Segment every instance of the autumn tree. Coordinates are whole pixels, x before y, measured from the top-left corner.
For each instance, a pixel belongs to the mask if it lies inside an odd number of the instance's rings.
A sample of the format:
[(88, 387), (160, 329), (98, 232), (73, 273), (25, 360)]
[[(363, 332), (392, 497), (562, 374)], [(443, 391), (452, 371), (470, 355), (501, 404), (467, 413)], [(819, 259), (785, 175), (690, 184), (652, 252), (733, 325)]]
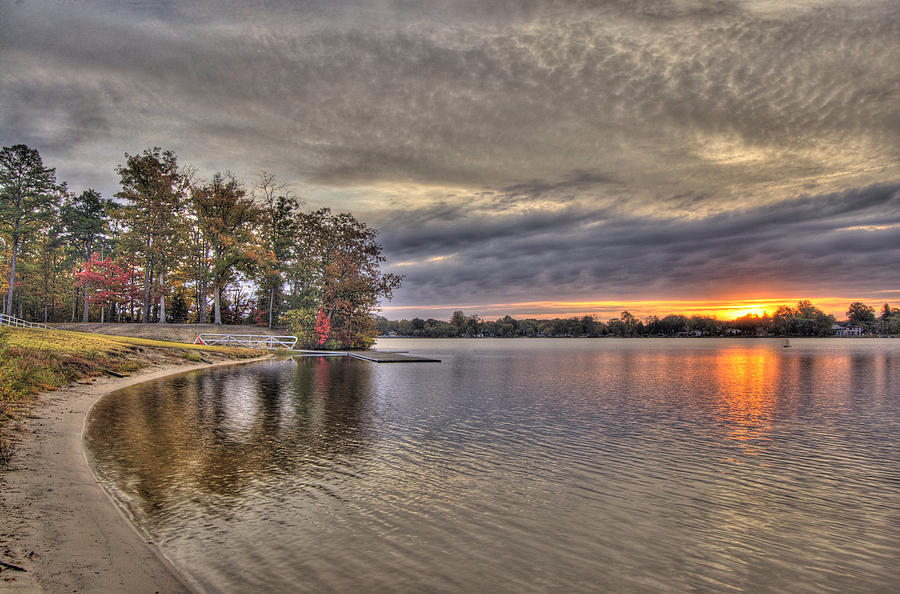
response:
[(184, 209), (189, 181), (188, 177), (179, 167), (175, 154), (156, 147), (145, 150), (141, 155), (126, 155), (126, 164), (116, 168), (122, 189), (115, 195), (126, 203), (117, 211), (127, 229), (125, 235), (143, 261), (143, 323), (149, 323), (151, 315), (152, 284), (157, 283), (159, 299), (159, 323), (165, 323), (166, 274), (175, 264), (184, 246)]
[(333, 214), (328, 208), (312, 213), (317, 220), (316, 232), (320, 234), (321, 260), (321, 308), (331, 320), (331, 331), (344, 347), (367, 348), (373, 343), (376, 331), (372, 315), (380, 299), (390, 299), (394, 290), (400, 286), (403, 277), (380, 271), (380, 264), (386, 260), (381, 254), (383, 249), (376, 241), (377, 232), (347, 213)]
[(267, 265), (262, 270), (261, 287), (267, 299), (267, 328), (272, 329), (275, 317), (276, 303), (284, 282), (284, 268), (294, 259), (300, 227), (298, 215), (300, 211), (300, 203), (290, 195), (287, 187), (277, 181), (273, 174), (261, 171), (257, 191), (257, 200), (261, 208), (260, 238), (263, 246), (268, 252), (269, 257), (266, 261)]
[(188, 210), (186, 222), (187, 259), (183, 264), (182, 275), (188, 278), (193, 285), (194, 294), (193, 298), (196, 306), (197, 322), (203, 324), (207, 323), (209, 310), (208, 305), (209, 288), (211, 283), (212, 255), (211, 244), (193, 205), (193, 198), (195, 189), (191, 189), (191, 206)]
[[(109, 216), (107, 211), (110, 201), (103, 199), (98, 191), (87, 189), (77, 196), (73, 195), (67, 196), (60, 210), (60, 217), (65, 237), (68, 241), (70, 248), (81, 261), (89, 260), (100, 242), (105, 238)], [(88, 322), (89, 297), (86, 285), (75, 285), (83, 287), (83, 307), (82, 322)]]
[(231, 278), (237, 268), (247, 268), (262, 261), (265, 255), (260, 248), (254, 234), (262, 215), (260, 209), (232, 173), (216, 173), (210, 182), (195, 186), (192, 190), (192, 205), (199, 227), (209, 243), (212, 253), (212, 278), (214, 294), (214, 324), (222, 325), (221, 305), (223, 288)]
[(62, 188), (56, 184), (55, 169), (45, 167), (38, 151), (23, 144), (3, 147), (0, 151), (0, 232), (8, 238), (11, 251), (5, 312), (12, 315), (16, 271), (17, 257), (21, 248), (39, 229), (55, 216)]
[[(102, 258), (94, 252), (88, 260), (83, 263), (81, 267), (74, 270), (75, 285), (85, 288), (87, 296), (86, 300), (88, 304), (100, 306), (100, 322), (104, 323), (106, 307), (112, 303), (117, 303), (121, 301), (128, 282), (128, 273), (123, 271), (121, 267), (114, 263), (109, 256)], [(86, 308), (83, 322), (88, 321)], [(86, 291), (90, 288), (90, 292)]]

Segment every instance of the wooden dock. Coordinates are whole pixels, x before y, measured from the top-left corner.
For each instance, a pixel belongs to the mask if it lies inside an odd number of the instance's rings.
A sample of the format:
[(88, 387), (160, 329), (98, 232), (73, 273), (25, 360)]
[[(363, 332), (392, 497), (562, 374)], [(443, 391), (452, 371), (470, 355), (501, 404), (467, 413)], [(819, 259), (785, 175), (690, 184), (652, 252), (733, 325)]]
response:
[(409, 362), (441, 362), (437, 359), (411, 355), (405, 353), (397, 352), (375, 351), (361, 351), (357, 352), (349, 352), (349, 356), (359, 359), (380, 363)]
[(300, 351), (294, 351), (298, 356), (307, 357), (332, 357), (339, 356), (346, 357), (378, 363), (426, 362), (440, 362), (439, 359), (411, 355), (406, 351), (377, 351), (373, 350), (361, 351), (324, 351), (302, 350)]

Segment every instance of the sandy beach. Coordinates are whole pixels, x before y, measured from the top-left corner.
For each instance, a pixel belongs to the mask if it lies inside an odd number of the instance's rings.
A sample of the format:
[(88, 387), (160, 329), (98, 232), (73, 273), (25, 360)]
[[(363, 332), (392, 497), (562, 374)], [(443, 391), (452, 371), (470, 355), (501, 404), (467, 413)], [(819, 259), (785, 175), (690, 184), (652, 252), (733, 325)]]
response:
[(132, 594), (160, 592), (172, 593), (193, 591), (192, 586), (127, 519), (126, 515), (96, 480), (86, 459), (82, 438), (86, 418), (92, 406), (102, 397), (122, 387), (193, 369), (252, 362), (259, 359), (224, 361), (212, 365), (198, 364), (156, 366), (126, 378), (98, 378), (39, 395), (25, 423), (25, 430), (17, 444), (17, 452), (7, 469), (0, 474), (0, 562), (6, 564), (0, 574), (0, 590), (18, 592), (128, 592)]

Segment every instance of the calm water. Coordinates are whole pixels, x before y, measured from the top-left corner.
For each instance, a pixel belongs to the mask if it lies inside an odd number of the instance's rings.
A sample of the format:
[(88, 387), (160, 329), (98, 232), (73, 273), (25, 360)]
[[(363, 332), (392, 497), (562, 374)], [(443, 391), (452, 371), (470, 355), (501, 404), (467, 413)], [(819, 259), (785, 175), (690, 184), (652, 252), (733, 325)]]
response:
[(451, 592), (716, 591), (735, 589), (802, 592), (896, 591), (900, 582), (900, 340), (793, 340), (790, 350), (773, 340), (616, 340), (383, 340), (381, 349), (407, 349), (444, 359), (440, 364), (378, 364), (346, 359), (291, 359), (190, 373), (122, 390), (97, 405), (86, 436), (95, 464), (174, 563), (209, 589), (229, 591)]

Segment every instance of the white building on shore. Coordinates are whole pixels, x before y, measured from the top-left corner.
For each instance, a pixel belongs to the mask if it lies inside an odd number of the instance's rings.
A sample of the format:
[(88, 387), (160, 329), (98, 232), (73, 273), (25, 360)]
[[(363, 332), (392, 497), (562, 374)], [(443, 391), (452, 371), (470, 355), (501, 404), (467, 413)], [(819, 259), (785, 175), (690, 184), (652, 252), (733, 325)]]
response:
[(832, 327), (836, 336), (861, 336), (864, 332), (863, 327), (856, 325), (845, 323), (846, 324), (839, 323), (835, 323)]

